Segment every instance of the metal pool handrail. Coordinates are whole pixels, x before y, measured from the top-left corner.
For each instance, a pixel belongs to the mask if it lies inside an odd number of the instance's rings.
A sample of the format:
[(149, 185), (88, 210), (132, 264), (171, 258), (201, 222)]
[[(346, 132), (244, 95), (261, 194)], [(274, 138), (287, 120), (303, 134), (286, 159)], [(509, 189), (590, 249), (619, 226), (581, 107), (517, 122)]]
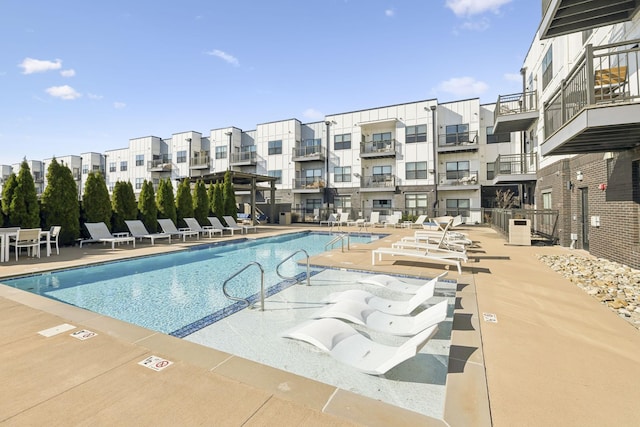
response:
[(310, 265), (309, 261), (310, 257), (307, 251), (303, 249), (299, 249), (284, 259), (277, 265), (276, 270), (277, 275), (281, 278), (287, 280), (296, 280), (296, 277), (287, 277), (280, 274), (279, 270), (280, 266), (284, 264), (288, 260), (298, 253), (303, 252), (306, 256), (306, 266), (307, 270), (306, 272), (307, 282), (307, 286), (310, 286)]
[(344, 252), (344, 242), (345, 236), (347, 239), (347, 250), (350, 250), (350, 234), (348, 233), (342, 233), (336, 236), (336, 237), (326, 244), (324, 248), (325, 250), (330, 246), (339, 241), (341, 242), (342, 246), (342, 252)]
[(260, 298), (261, 306), (261, 311), (264, 311), (264, 270), (261, 264), (255, 261), (251, 262), (241, 269), (239, 270), (223, 282), (222, 289), (223, 294), (229, 299), (236, 301), (241, 301), (246, 303), (248, 308), (251, 305), (248, 300), (248, 299), (231, 296), (226, 290), (226, 286), (228, 282), (253, 265), (257, 266), (260, 269), (261, 273)]

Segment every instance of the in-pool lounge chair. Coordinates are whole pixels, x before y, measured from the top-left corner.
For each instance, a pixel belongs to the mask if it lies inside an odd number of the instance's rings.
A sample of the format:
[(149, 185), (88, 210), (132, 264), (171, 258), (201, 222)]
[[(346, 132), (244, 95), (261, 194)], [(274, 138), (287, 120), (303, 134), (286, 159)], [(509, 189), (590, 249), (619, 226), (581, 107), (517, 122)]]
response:
[(178, 229), (174, 223), (171, 219), (158, 219), (158, 223), (159, 223), (164, 233), (172, 235), (177, 235), (182, 237), (183, 241), (186, 241), (186, 237), (191, 236), (195, 236), (198, 240), (201, 232), (197, 231), (193, 231), (187, 228), (187, 229), (184, 228)]
[(225, 231), (229, 231), (231, 235), (234, 235), (235, 228), (224, 226), (217, 217), (207, 217), (211, 225), (214, 229), (219, 230), (222, 235)]
[(437, 325), (428, 328), (414, 336), (398, 347), (389, 346), (370, 340), (362, 335), (350, 325), (340, 320), (331, 318), (325, 318), (308, 321), (295, 328), (284, 333), (283, 337), (304, 341), (311, 344), (328, 353), (335, 359), (363, 373), (374, 375), (383, 375), (399, 364), (415, 356), (418, 352), (437, 331)]
[(397, 315), (408, 315), (433, 296), (436, 283), (441, 276), (437, 276), (436, 278), (432, 279), (421, 287), (409, 300), (391, 300), (377, 296), (365, 290), (357, 289), (353, 289), (329, 294), (323, 301), (327, 303), (336, 303), (342, 301), (354, 301), (366, 304), (371, 308), (388, 314)]
[(223, 216), (223, 218), (229, 227), (236, 229), (241, 229), (244, 235), (245, 234), (249, 232), (249, 230), (254, 230), (252, 231), (257, 232), (257, 227), (252, 225), (250, 225), (238, 224), (232, 216)]
[(208, 237), (211, 238), (216, 234), (222, 235), (222, 231), (211, 226), (204, 227), (200, 225), (198, 221), (194, 218), (183, 218), (188, 228), (193, 231), (196, 231), (203, 235), (208, 234)]
[[(430, 283), (432, 279), (422, 284), (412, 284), (402, 280), (397, 277), (383, 274), (377, 274), (379, 275), (367, 276), (357, 281), (360, 283), (375, 285), (391, 290), (414, 295), (425, 285)], [(436, 283), (441, 278), (447, 275), (449, 273), (445, 271), (435, 278)]]
[(393, 335), (404, 336), (413, 336), (430, 327), (438, 324), (446, 319), (447, 315), (448, 302), (444, 300), (434, 305), (427, 308), (414, 316), (405, 316), (388, 314), (370, 307), (368, 304), (355, 301), (345, 300), (330, 305), (314, 314), (312, 318), (335, 318), (345, 320), (360, 325), (365, 326), (369, 329)]
[(168, 239), (168, 242), (171, 243), (171, 233), (149, 233), (145, 226), (143, 222), (139, 220), (124, 220), (132, 236), (140, 240), (145, 239), (150, 239), (153, 246), (155, 243), (155, 239)]
[(104, 222), (99, 223), (85, 223), (85, 226), (91, 237), (90, 239), (86, 239), (80, 240), (80, 248), (85, 243), (96, 242), (111, 243), (112, 249), (114, 249), (116, 243), (131, 243), (135, 249), (135, 238), (127, 234), (127, 236), (113, 235), (109, 230)]

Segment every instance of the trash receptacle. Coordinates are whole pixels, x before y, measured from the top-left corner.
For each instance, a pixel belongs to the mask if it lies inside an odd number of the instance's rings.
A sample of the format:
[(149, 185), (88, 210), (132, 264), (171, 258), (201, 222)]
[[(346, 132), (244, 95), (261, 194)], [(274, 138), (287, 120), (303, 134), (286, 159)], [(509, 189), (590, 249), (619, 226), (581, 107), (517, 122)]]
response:
[(518, 245), (531, 246), (531, 219), (509, 219), (509, 245)]
[(289, 212), (281, 212), (279, 218), (279, 224), (282, 225), (291, 225), (291, 213)]

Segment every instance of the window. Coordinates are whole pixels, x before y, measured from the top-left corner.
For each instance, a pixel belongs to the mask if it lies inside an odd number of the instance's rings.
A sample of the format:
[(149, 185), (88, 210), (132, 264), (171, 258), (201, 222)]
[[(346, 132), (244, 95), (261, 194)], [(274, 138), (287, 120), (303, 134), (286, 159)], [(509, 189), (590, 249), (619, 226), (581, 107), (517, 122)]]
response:
[(510, 142), (511, 140), (511, 134), (509, 133), (502, 133), (494, 134), (493, 131), (494, 127), (489, 125), (486, 129), (487, 144), (499, 143), (504, 142)]
[(109, 172), (116, 172), (116, 162), (110, 162), (109, 165)]
[(186, 163), (187, 161), (187, 151), (185, 150), (183, 151), (178, 151), (177, 153), (177, 157), (176, 162), (179, 163)]
[(552, 46), (550, 46), (545, 55), (542, 61), (542, 89), (544, 90), (551, 80), (553, 76), (553, 57)]
[(303, 202), (305, 202), (305, 213), (309, 214), (313, 214), (316, 210), (317, 208), (318, 212), (319, 212), (322, 207), (322, 199), (307, 199)]
[[(552, 195), (551, 191), (546, 191), (541, 194), (542, 198), (542, 208), (545, 209), (552, 209)], [(543, 225), (551, 225), (551, 221), (552, 219), (550, 215), (544, 215), (543, 214), (541, 220)]]
[(469, 142), (469, 128), (468, 124), (459, 124), (457, 125), (449, 125), (445, 127), (446, 135), (446, 144), (459, 144), (463, 142)]
[(334, 199), (334, 205), (336, 209), (340, 209), (344, 210), (351, 209), (351, 196), (335, 196)]
[(93, 164), (92, 169), (94, 172), (96, 171), (99, 171), (100, 170), (100, 166), (98, 165), (94, 165)]
[(406, 126), (406, 134), (405, 141), (406, 143), (425, 142), (427, 141), (427, 125), (419, 125), (415, 126)]
[(334, 135), (334, 150), (338, 150), (349, 149), (351, 148), (351, 134), (341, 134), (339, 135)]
[(85, 165), (82, 165), (82, 174), (84, 175), (88, 174), (88, 169), (89, 169), (87, 164), (83, 164)]
[(136, 166), (143, 166), (144, 164), (144, 155), (136, 155)]
[(391, 200), (389, 199), (377, 199), (379, 200), (374, 199), (372, 202), (372, 206), (374, 210), (375, 209), (382, 210), (380, 209), (388, 210), (392, 208)]
[(316, 146), (320, 146), (321, 144), (321, 139), (306, 139), (302, 142), (301, 146), (306, 147)]
[(142, 187), (143, 186), (144, 178), (136, 178), (135, 181), (135, 189), (140, 190)]
[(335, 167), (334, 170), (334, 182), (351, 182), (351, 167)]
[[(306, 186), (313, 185), (316, 183), (320, 183), (323, 181), (321, 180), (322, 174), (322, 169), (308, 169), (301, 171), (302, 179), (302, 185)], [(324, 183), (321, 184), (324, 186)]]
[(120, 164), (120, 171), (127, 171), (128, 167), (128, 162), (126, 161), (121, 161)]
[(282, 140), (276, 140), (272, 141), (268, 141), (268, 153), (269, 155), (273, 155), (282, 154)]
[(427, 179), (427, 161), (424, 162), (410, 162), (406, 163), (406, 180), (413, 179)]
[(218, 146), (216, 147), (215, 148), (215, 158), (218, 159), (226, 159), (227, 157), (227, 146)]
[(381, 182), (390, 181), (391, 179), (391, 175), (392, 167), (390, 166), (373, 166), (372, 170), (373, 174), (373, 182)]
[(419, 210), (428, 208), (427, 194), (405, 194), (405, 207), (408, 209)]
[(376, 133), (372, 135), (373, 148), (379, 150), (387, 149), (391, 145), (392, 139), (392, 132), (386, 132), (384, 133)]
[(282, 170), (269, 170), (268, 172), (268, 176), (272, 177), (276, 177), (277, 179), (275, 182), (275, 184), (281, 184), (282, 182)]
[(495, 162), (491, 162), (486, 164), (487, 174), (487, 180), (493, 180), (495, 176)]
[(457, 180), (464, 177), (469, 176), (469, 161), (460, 161), (456, 162), (446, 162), (446, 176), (447, 180)]
[(469, 199), (446, 199), (446, 215), (453, 216), (460, 215), (464, 217), (470, 217), (469, 213), (470, 203)]

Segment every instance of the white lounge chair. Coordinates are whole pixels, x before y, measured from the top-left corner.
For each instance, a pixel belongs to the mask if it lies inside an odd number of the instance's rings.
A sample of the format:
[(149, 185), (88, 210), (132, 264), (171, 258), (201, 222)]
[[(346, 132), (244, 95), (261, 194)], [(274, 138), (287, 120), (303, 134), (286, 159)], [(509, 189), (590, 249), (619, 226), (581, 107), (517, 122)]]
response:
[(392, 216), (387, 216), (386, 220), (384, 222), (384, 228), (391, 227), (397, 228), (401, 227), (400, 221), (400, 217), (399, 217), (395, 215), (390, 215)]
[(252, 225), (250, 225), (238, 224), (232, 216), (223, 216), (223, 218), (229, 227), (236, 229), (242, 229), (243, 234), (245, 234), (249, 232), (249, 230), (254, 230), (252, 231), (257, 232), (257, 227)]
[(224, 231), (229, 231), (231, 235), (234, 235), (235, 228), (224, 226), (217, 217), (207, 217), (212, 227), (217, 230), (220, 230), (221, 233), (224, 234)]
[(424, 223), (427, 219), (427, 215), (421, 215), (412, 223), (408, 223), (406, 224), (406, 228), (422, 228)]
[(307, 342), (330, 354), (333, 358), (364, 373), (374, 375), (383, 375), (397, 365), (415, 356), (418, 352), (437, 331), (437, 325), (428, 328), (414, 336), (398, 347), (390, 346), (375, 342), (365, 337), (348, 324), (340, 320), (331, 318), (325, 318), (308, 321), (293, 329), (286, 332), (281, 336)]
[(319, 225), (323, 226), (321, 225), (325, 224), (330, 227), (334, 226), (337, 222), (337, 218), (336, 214), (330, 214), (327, 220), (320, 221)]
[(364, 224), (373, 227), (382, 226), (382, 223), (380, 223), (380, 213), (378, 212), (372, 212), (370, 216), (369, 221)]
[(349, 213), (347, 212), (341, 212), (338, 219), (336, 221), (337, 225), (348, 225), (349, 221)]
[(155, 239), (161, 239), (166, 238), (171, 243), (171, 233), (149, 233), (145, 226), (143, 222), (139, 220), (125, 220), (125, 224), (126, 224), (132, 236), (141, 240), (144, 238), (150, 239), (153, 246), (155, 243)]
[[(358, 280), (358, 283), (370, 284), (382, 287), (391, 290), (414, 295), (425, 285), (429, 283), (429, 281), (419, 285), (405, 282), (397, 277), (383, 274), (379, 274), (377, 275), (369, 276)], [(436, 282), (449, 273), (445, 271), (435, 278)]]
[(175, 224), (171, 219), (158, 219), (158, 223), (159, 223), (163, 232), (172, 235), (177, 235), (182, 237), (184, 242), (188, 236), (195, 236), (198, 240), (201, 232), (196, 231), (185, 228), (178, 229)]
[(346, 300), (360, 302), (366, 304), (371, 308), (375, 309), (388, 314), (397, 315), (408, 315), (433, 296), (436, 284), (440, 276), (430, 280), (419, 288), (415, 295), (408, 300), (391, 300), (379, 297), (365, 290), (357, 289), (353, 289), (329, 294), (322, 302), (335, 303)]
[(457, 267), (459, 274), (462, 274), (461, 261), (467, 261), (468, 259), (465, 253), (454, 251), (446, 251), (438, 249), (428, 248), (403, 248), (383, 247), (372, 250), (372, 265), (376, 264), (376, 254), (380, 262), (382, 259), (382, 255), (385, 254), (389, 255), (410, 257), (425, 261), (431, 261), (454, 265)]
[(194, 218), (183, 218), (188, 228), (192, 231), (196, 231), (203, 235), (208, 234), (208, 237), (211, 238), (216, 234), (220, 234), (222, 237), (222, 230), (217, 229), (213, 227), (204, 227), (200, 225), (198, 221)]
[(447, 315), (448, 302), (444, 300), (432, 306), (427, 308), (414, 316), (405, 316), (388, 314), (370, 307), (368, 304), (356, 301), (345, 300), (330, 305), (315, 313), (312, 318), (335, 318), (345, 320), (355, 324), (361, 325), (373, 330), (393, 335), (404, 336), (413, 336), (430, 327), (438, 324), (446, 319)]
[(104, 222), (99, 223), (85, 223), (85, 226), (91, 237), (90, 239), (86, 239), (80, 240), (80, 247), (82, 247), (83, 243), (96, 242), (111, 243), (112, 249), (115, 249), (115, 243), (131, 243), (135, 249), (135, 238), (131, 236), (125, 236), (113, 235), (109, 230)]

